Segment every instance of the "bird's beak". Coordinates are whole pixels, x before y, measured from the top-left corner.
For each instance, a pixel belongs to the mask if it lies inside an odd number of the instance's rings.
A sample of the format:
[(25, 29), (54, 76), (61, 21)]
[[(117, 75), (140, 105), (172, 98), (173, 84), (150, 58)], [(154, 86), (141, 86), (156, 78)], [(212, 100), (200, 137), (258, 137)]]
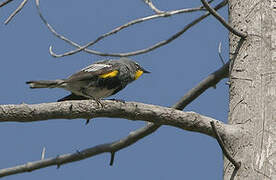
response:
[(151, 72), (146, 70), (143, 68), (140, 69), (144, 72), (142, 73), (151, 73)]

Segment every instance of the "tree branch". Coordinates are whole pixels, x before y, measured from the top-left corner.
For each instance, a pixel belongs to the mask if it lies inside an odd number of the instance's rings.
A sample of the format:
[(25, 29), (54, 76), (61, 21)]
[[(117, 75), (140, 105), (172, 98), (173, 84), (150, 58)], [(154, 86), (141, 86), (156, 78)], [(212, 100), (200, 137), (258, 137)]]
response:
[(40, 121), (54, 119), (77, 119), (75, 118), (91, 119), (99, 117), (120, 118), (132, 120), (140, 120), (150, 122), (161, 125), (171, 125), (186, 130), (200, 132), (212, 136), (214, 136), (209, 122), (214, 119), (192, 112), (184, 112), (170, 108), (153, 105), (134, 102), (116, 102), (108, 100), (102, 100), (101, 102), (104, 107), (100, 106), (93, 100), (83, 100), (79, 101), (70, 101), (64, 102), (46, 103), (29, 105), (25, 104), (15, 105), (0, 105), (0, 122), (27, 122)]
[(196, 86), (183, 96), (179, 102), (177, 102), (175, 106), (179, 108), (179, 109), (183, 109), (185, 107), (191, 102), (199, 96), (206, 90), (211, 87), (215, 87), (218, 82), (222, 79), (228, 77), (229, 67), (230, 61), (227, 62), (227, 63), (217, 70), (211, 74), (203, 80)]
[[(0, 171), (0, 177), (8, 175), (17, 173), (30, 171), (44, 167), (46, 167), (52, 165), (56, 165), (60, 166), (61, 164), (80, 160), (89, 157), (93, 156), (93, 151), (94, 155), (99, 154), (105, 152), (111, 152), (112, 156), (110, 163), (112, 164), (114, 159), (114, 152), (115, 152), (134, 143), (140, 139), (155, 131), (160, 126), (159, 124), (155, 124), (149, 123), (150, 124), (145, 127), (137, 130), (137, 131), (130, 133), (130, 135), (118, 141), (114, 141), (113, 143), (104, 144), (90, 148), (87, 149), (76, 153), (59, 156), (55, 158), (49, 158), (55, 161), (46, 161), (50, 159), (46, 159), (45, 162), (38, 161), (29, 163), (28, 163), (24, 165), (11, 168), (4, 169)], [(0, 111), (7, 112), (6, 109), (1, 106), (0, 107)], [(190, 100), (188, 100), (184, 98), (186, 102), (194, 100), (191, 98), (187, 98)], [(176, 105), (172, 107), (174, 107), (178, 109), (182, 108)], [(190, 97), (197, 93), (192, 93), (191, 93)], [(193, 89), (194, 92), (198, 91), (199, 90)], [(72, 161), (66, 161), (62, 161), (67, 159)], [(89, 155), (90, 152), (90, 156), (84, 157), (85, 155)], [(197, 95), (198, 96), (204, 91), (204, 89), (202, 92)], [(221, 77), (220, 78), (225, 78), (223, 77), (225, 76)], [(186, 105), (182, 106), (184, 108), (185, 106)], [(11, 106), (15, 106), (17, 105), (13, 105)], [(220, 79), (217, 81), (222, 80)], [(210, 85), (208, 88), (211, 87)], [(35, 113), (35, 111), (32, 112)], [(27, 106), (29, 105), (24, 105)], [(75, 157), (76, 159), (73, 158)]]
[[(66, 155), (59, 156), (55, 158), (51, 158), (42, 162), (41, 161), (32, 162), (30, 167), (30, 163), (27, 164), (9, 168), (0, 170), (0, 177), (6, 176), (19, 173), (25, 172), (29, 172), (33, 170), (42, 168), (47, 167), (53, 165), (61, 165), (56, 162), (62, 162), (59, 158), (63, 157), (67, 157), (68, 162), (64, 160), (63, 162), (65, 163), (73, 162), (68, 160), (78, 157), (74, 160), (77, 161), (99, 154), (107, 152), (114, 153), (137, 142), (139, 140), (149, 135), (157, 130), (161, 126), (158, 124), (149, 123), (145, 126), (132, 132), (126, 137), (110, 143), (100, 145), (83, 150), (77, 153), (73, 153), (65, 156)], [(171, 107), (180, 110), (184, 108), (197, 97), (204, 92), (208, 88), (213, 86), (228, 75), (228, 69), (224, 66), (219, 69), (210, 75), (202, 81), (195, 87), (189, 91), (186, 95), (182, 97), (180, 101)], [(8, 113), (6, 109), (1, 106), (0, 105), (0, 109), (2, 113)], [(114, 164), (113, 163), (114, 154), (111, 158), (110, 164)], [(79, 155), (87, 154), (85, 157)]]
[[(88, 49), (87, 50), (88, 47), (93, 45), (101, 40), (106, 37), (116, 33), (123, 29), (135, 24), (147, 21), (152, 19), (169, 16), (181, 13), (191, 12), (196, 11), (203, 10), (202, 7), (197, 8), (185, 9), (177, 10), (150, 16), (134, 20), (121, 26), (120, 26), (109, 32), (100, 36), (95, 40), (86, 44), (86, 45), (82, 46), (74, 42), (62, 35), (56, 32), (54, 28), (49, 24), (43, 16), (40, 10), (39, 4), (39, 0), (36, 0), (36, 5), (40, 17), (49, 30), (57, 37), (62, 40), (78, 48), (78, 49), (66, 52), (67, 53), (59, 54), (59, 55), (54, 53), (51, 45), (49, 49), (51, 55), (54, 57), (62, 57), (70, 55), (77, 53), (81, 51), (85, 51), (85, 52), (101, 56), (106, 56), (121, 57), (132, 56), (149, 52), (155, 49), (165, 45), (169, 43), (174, 40), (185, 32), (193, 26), (211, 14), (209, 12), (206, 14), (201, 16), (193, 21), (189, 24), (185, 26), (182, 30), (173, 35), (168, 39), (157, 43), (147, 48), (131, 52), (123, 53), (105, 53)], [(224, 0), (224, 1), (218, 4), (215, 8), (215, 9), (219, 9), (223, 7), (227, 4), (227, 0)]]
[[(169, 108), (153, 105), (131, 102), (124, 103), (111, 101), (102, 101), (104, 108), (98, 106), (97, 103), (92, 100), (85, 100), (81, 101), (74, 101), (51, 103), (29, 105), (25, 104), (17, 105), (4, 105), (0, 106), (0, 122), (9, 122), (13, 121), (18, 122), (28, 122), (52, 119), (96, 118), (97, 117), (110, 117), (123, 118), (133, 120), (144, 120), (161, 125), (171, 125), (183, 129), (203, 133), (210, 136), (214, 136), (210, 122), (215, 120), (217, 123), (217, 128), (220, 134), (225, 134), (230, 126), (208, 117), (192, 112), (185, 112)], [(130, 133), (128, 137), (121, 140), (106, 144), (100, 145), (70, 154), (67, 154), (52, 158), (41, 160), (10, 168), (0, 170), (0, 177), (23, 172), (29, 172), (33, 170), (53, 165), (59, 166), (66, 163), (77, 161), (105, 152), (115, 152), (128, 144), (132, 143), (129, 138), (130, 137), (138, 138), (136, 136), (139, 132), (134, 133)]]
[[(134, 143), (131, 141), (137, 139), (136, 134), (141, 134), (142, 130), (140, 131), (135, 132), (137, 133), (130, 133), (128, 137), (121, 140), (115, 141), (111, 143), (103, 144), (89, 148), (74, 153), (61, 155), (54, 158), (50, 158), (42, 160), (31, 162), (29, 162), (25, 164), (13, 167), (0, 170), (0, 177), (26, 172), (30, 172), (34, 170), (38, 169), (55, 165), (59, 166), (68, 163), (76, 161), (79, 161), (102, 153), (111, 152), (111, 154), (128, 145)], [(114, 154), (113, 157), (111, 155), (111, 160), (110, 164), (113, 163), (112, 159), (114, 158)]]
[(115, 152), (111, 152), (110, 164), (108, 165), (112, 166), (114, 162), (115, 154)]
[[(192, 12), (197, 11), (204, 10), (203, 6), (202, 6), (198, 8), (182, 9), (178, 10), (170, 11), (165, 14), (152, 15), (134, 20), (131, 21), (112, 30), (111, 31), (100, 36), (95, 40), (90, 42), (83, 46), (81, 46), (62, 35), (56, 32), (56, 31), (47, 21), (42, 14), (39, 5), (39, 0), (36, 0), (36, 6), (40, 17), (43, 22), (53, 35), (66, 42), (78, 48), (78, 49), (71, 51), (67, 52), (64, 56), (70, 55), (74, 54), (83, 50), (84, 51), (88, 53), (89, 53), (102, 56), (109, 56), (109, 54), (87, 49), (86, 48), (93, 45), (103, 39), (120, 31), (126, 28), (139, 23), (146, 22), (146, 21), (158, 18), (170, 16), (178, 14)], [(55, 54), (52, 50), (52, 46), (50, 46), (49, 50), (51, 55), (54, 57), (62, 57), (62, 56)], [(117, 55), (118, 58), (121, 55)]]
[(239, 31), (236, 29), (235, 29), (226, 22), (216, 11), (216, 10), (211, 7), (205, 0), (201, 0), (202, 3), (207, 10), (218, 20), (222, 23), (222, 25), (226, 27), (229, 31), (238, 36), (242, 38), (246, 38), (247, 36), (247, 34)]
[(4, 6), (13, 1), (14, 0), (7, 0), (5, 1), (0, 4), (0, 8)]
[(217, 140), (222, 150), (225, 157), (234, 165), (236, 170), (238, 170), (240, 168), (241, 164), (241, 162), (237, 162), (232, 156), (226, 148), (223, 142), (219, 133), (218, 132), (214, 122), (212, 120), (210, 123), (212, 127), (212, 129), (215, 135), (215, 137)]
[(156, 14), (160, 14), (165, 12), (163, 11), (162, 11), (155, 7), (151, 0), (143, 0)]
[(6, 25), (10, 22), (15, 15), (21, 11), (25, 4), (26, 4), (28, 0), (23, 0), (21, 3), (13, 13), (8, 17), (4, 23)]
[(224, 66), (225, 64), (225, 63), (221, 53), (221, 43), (220, 41), (218, 48), (218, 54), (221, 61)]

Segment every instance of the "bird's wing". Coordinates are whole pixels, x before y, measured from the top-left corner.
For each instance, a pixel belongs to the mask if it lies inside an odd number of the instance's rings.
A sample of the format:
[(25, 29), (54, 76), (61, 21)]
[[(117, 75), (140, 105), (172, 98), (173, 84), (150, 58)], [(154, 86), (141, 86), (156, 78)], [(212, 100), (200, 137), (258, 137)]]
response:
[(88, 66), (82, 69), (78, 72), (69, 77), (66, 81), (69, 82), (78, 81), (82, 81), (97, 78), (107, 78), (116, 76), (118, 73), (118, 68), (116, 64), (112, 64), (105, 62), (107, 61), (101, 61), (103, 62), (96, 63)]

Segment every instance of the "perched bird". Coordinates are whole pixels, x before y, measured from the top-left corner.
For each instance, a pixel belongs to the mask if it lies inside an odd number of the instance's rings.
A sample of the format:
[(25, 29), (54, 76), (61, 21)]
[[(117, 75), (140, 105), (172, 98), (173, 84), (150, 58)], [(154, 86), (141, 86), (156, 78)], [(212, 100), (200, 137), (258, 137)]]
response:
[(71, 94), (57, 101), (74, 100), (93, 99), (99, 102), (99, 99), (105, 98), (115, 94), (127, 86), (128, 84), (137, 79), (144, 73), (151, 73), (146, 70), (137, 63), (128, 58), (123, 58), (116, 60), (109, 60), (99, 61), (92, 64), (82, 69), (78, 72), (72, 75), (66, 79), (48, 80), (29, 81), (25, 83), (30, 84), (30, 88), (62, 88), (66, 90), (71, 91)]

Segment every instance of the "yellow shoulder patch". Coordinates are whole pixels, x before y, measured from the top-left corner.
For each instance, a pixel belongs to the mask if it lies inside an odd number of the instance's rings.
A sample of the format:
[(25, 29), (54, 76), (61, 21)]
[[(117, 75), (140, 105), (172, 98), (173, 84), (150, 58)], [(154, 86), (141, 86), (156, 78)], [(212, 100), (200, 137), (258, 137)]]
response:
[(114, 71), (103, 74), (98, 77), (102, 78), (110, 78), (114, 77), (118, 74), (118, 70), (114, 70)]
[(143, 73), (143, 71), (141, 70), (137, 70), (135, 74), (135, 80), (139, 78)]

